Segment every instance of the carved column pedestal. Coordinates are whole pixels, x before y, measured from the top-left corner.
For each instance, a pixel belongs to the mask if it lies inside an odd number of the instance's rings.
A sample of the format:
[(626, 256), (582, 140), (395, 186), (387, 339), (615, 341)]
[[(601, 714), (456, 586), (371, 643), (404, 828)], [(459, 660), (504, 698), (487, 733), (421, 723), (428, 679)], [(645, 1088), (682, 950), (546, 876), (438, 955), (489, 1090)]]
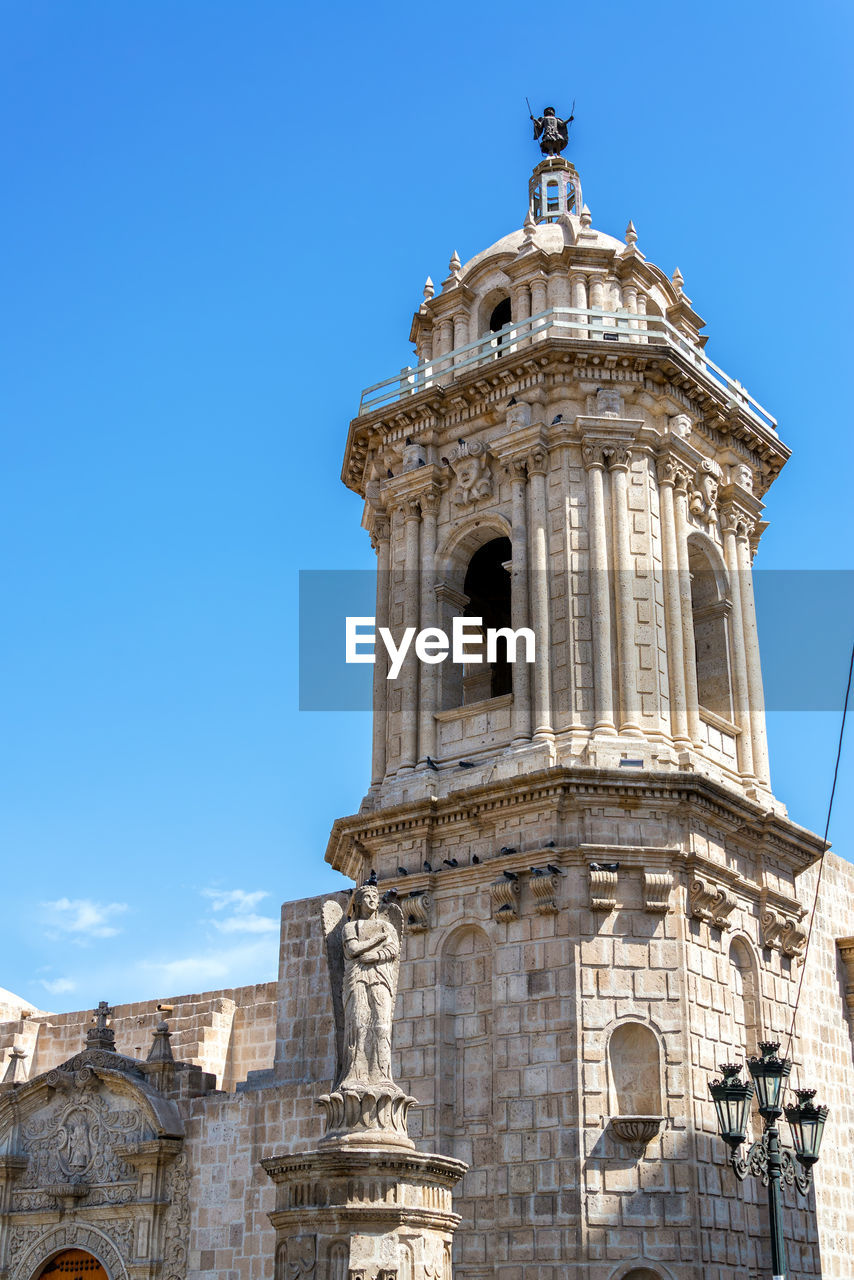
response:
[(269, 1158), (262, 1165), (276, 1185), (276, 1210), (270, 1215), (277, 1237), (274, 1280), (451, 1280), (451, 1249), (453, 1234), (460, 1220), (452, 1210), (452, 1189), (466, 1171), (466, 1165), (454, 1159), (398, 1148), (355, 1144), (344, 1147), (329, 1147), (302, 1154)]

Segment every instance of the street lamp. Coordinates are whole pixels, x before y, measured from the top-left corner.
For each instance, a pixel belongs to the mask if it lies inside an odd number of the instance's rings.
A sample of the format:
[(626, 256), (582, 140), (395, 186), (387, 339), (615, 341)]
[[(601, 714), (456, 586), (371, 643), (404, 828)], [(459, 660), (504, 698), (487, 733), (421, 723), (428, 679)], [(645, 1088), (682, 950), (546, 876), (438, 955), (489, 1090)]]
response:
[[(753, 1083), (740, 1080), (742, 1068), (739, 1064), (723, 1064), (720, 1069), (722, 1078), (709, 1085), (715, 1107), (720, 1135), (730, 1148), (730, 1163), (739, 1180), (756, 1175), (768, 1189), (773, 1280), (785, 1280), (786, 1258), (782, 1225), (781, 1184), (795, 1185), (801, 1194), (807, 1195), (812, 1179), (812, 1167), (818, 1159), (828, 1107), (814, 1105), (815, 1089), (795, 1090), (798, 1103), (783, 1107), (780, 1103), (782, 1087), (791, 1070), (791, 1061), (778, 1057), (779, 1042), (759, 1042), (760, 1057), (751, 1057), (747, 1064)], [(761, 1138), (753, 1143), (744, 1158), (738, 1152), (745, 1140), (751, 1100), (755, 1092), (765, 1127)], [(781, 1147), (777, 1122), (784, 1111), (790, 1127), (797, 1166), (789, 1150)]]

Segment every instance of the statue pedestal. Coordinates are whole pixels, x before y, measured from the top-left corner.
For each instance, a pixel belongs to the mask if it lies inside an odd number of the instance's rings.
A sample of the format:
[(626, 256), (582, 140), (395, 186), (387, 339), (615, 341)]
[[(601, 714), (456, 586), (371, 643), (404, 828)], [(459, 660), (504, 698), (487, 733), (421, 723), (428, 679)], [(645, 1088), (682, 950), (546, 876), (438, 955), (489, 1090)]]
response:
[(324, 1112), (326, 1132), (320, 1144), (322, 1148), (375, 1145), (386, 1148), (397, 1147), (413, 1150), (415, 1144), (407, 1134), (407, 1112), (416, 1101), (390, 1081), (376, 1086), (344, 1084), (317, 1099)]
[(275, 1280), (306, 1278), (321, 1280), (452, 1280), (451, 1248), (453, 1233), (460, 1220), (452, 1210), (452, 1190), (468, 1166), (454, 1159), (404, 1149), (394, 1141), (384, 1147), (377, 1141), (359, 1144), (354, 1139), (341, 1146), (321, 1146), (313, 1152), (267, 1159), (262, 1165), (276, 1185), (276, 1209), (270, 1216), (277, 1236)]

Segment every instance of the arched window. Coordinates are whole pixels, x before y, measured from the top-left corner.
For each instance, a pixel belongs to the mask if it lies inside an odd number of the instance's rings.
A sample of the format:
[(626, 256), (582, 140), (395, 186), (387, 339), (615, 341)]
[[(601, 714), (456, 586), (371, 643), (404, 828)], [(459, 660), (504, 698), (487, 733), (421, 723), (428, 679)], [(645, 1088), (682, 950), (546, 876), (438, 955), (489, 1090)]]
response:
[[(511, 544), (509, 538), (494, 538), (477, 550), (471, 558), (464, 582), (464, 593), (468, 598), (464, 616), (481, 618), (484, 631), (489, 629), (507, 628), (511, 627), (511, 579), (505, 564), (511, 559)], [(485, 640), (481, 646), (481, 661), (466, 664), (462, 684), (462, 703), (465, 704), (499, 696), (512, 691), (512, 671), (508, 658), (506, 641), (499, 637), (495, 661), (488, 663)]]
[(737, 1055), (746, 1060), (747, 1056), (756, 1052), (756, 1047), (760, 1038), (757, 970), (750, 948), (744, 940), (737, 938), (732, 940), (729, 951), (730, 973), (730, 987), (732, 1003), (732, 1042)]
[(658, 1040), (651, 1029), (639, 1022), (626, 1022), (618, 1025), (611, 1034), (608, 1047), (608, 1057), (610, 1077), (610, 1106), (612, 1116), (653, 1116), (662, 1114), (660, 1059)]
[(560, 190), (558, 180), (550, 180), (547, 184), (546, 189), (547, 213), (556, 213), (560, 212)]
[(729, 605), (724, 567), (714, 565), (706, 548), (693, 536), (689, 540), (689, 563), (698, 699), (700, 706), (732, 724), (733, 714), (728, 635)]
[(39, 1273), (39, 1280), (108, 1280), (107, 1273), (98, 1259), (80, 1249), (67, 1249), (56, 1255), (47, 1262)]

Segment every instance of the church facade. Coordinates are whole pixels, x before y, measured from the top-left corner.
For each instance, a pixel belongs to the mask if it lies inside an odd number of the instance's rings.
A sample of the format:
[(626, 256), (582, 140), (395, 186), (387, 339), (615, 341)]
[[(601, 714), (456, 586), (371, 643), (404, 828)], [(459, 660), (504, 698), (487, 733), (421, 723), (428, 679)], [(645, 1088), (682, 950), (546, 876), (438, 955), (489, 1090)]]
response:
[[(397, 1212), (394, 1244), (356, 1260), (357, 1215), (370, 1205), (375, 1244), (400, 1199), (389, 1171), (352, 1181), (331, 1235), (318, 1227), (326, 1179), (319, 1098), (335, 1078), (335, 1034), (319, 899), (283, 905), (277, 982), (58, 1016), (0, 992), (0, 1280), (89, 1271), (116, 1280), (298, 1280), (451, 1280), (552, 1280), (756, 1280), (769, 1273), (766, 1191), (756, 1179), (736, 1180), (716, 1128), (708, 1087), (720, 1064), (754, 1055), (761, 1040), (786, 1044), (802, 973), (803, 995), (789, 1055), (832, 1111), (810, 1196), (784, 1189), (789, 1278), (854, 1277), (854, 871), (828, 852), (806, 966), (807, 933), (823, 842), (793, 822), (771, 788), (751, 566), (763, 525), (763, 497), (789, 456), (771, 416), (706, 356), (702, 322), (677, 271), (669, 278), (643, 255), (631, 222), (622, 240), (595, 230), (576, 169), (553, 146), (532, 172), (525, 224), (463, 264), (455, 254), (439, 290), (429, 280), (411, 328), (417, 363), (365, 393), (347, 438), (342, 479), (365, 500), (363, 522), (378, 556), (376, 627), (451, 630), (464, 617), (474, 638), (465, 663), (423, 661), (410, 651), (393, 681), (383, 649), (376, 648), (371, 782), (359, 813), (334, 821), (325, 859), (357, 885), (372, 879), (405, 918), (394, 1028), (394, 1078), (420, 1104), (409, 1113), (425, 1204)], [(515, 660), (507, 631), (533, 631), (533, 661)], [(404, 1229), (437, 1236), (426, 1252), (402, 1241)], [(489, 650), (477, 628), (506, 634)]]

